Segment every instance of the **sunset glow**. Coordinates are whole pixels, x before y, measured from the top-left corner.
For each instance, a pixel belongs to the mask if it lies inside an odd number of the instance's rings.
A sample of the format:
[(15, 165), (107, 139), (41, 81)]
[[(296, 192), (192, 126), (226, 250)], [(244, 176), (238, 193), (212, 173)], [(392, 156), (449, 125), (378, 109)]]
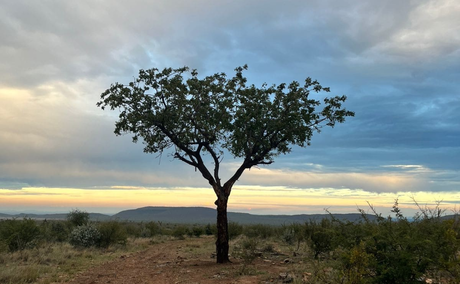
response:
[[(359, 208), (370, 212), (369, 204), (373, 205), (381, 214), (389, 214), (394, 201), (398, 199), (401, 208), (411, 216), (417, 209), (414, 199), (422, 207), (434, 208), (436, 201), (440, 202), (441, 207), (450, 212), (456, 211), (457, 207), (452, 201), (460, 200), (460, 193), (437, 192), (437, 193), (424, 192), (372, 193), (358, 190), (323, 188), (315, 189), (249, 186), (235, 186), (229, 204), (229, 211), (259, 214), (301, 214), (326, 213), (325, 209), (334, 213), (357, 213)], [(92, 212), (96, 210), (102, 213), (114, 214), (122, 210), (150, 206), (198, 206), (214, 208), (215, 196), (211, 188), (120, 188), (112, 189), (36, 188), (24, 188), (20, 190), (0, 190), (1, 206), (4, 211), (15, 212), (23, 206), (37, 210), (49, 212), (64, 212), (70, 208), (81, 208)]]

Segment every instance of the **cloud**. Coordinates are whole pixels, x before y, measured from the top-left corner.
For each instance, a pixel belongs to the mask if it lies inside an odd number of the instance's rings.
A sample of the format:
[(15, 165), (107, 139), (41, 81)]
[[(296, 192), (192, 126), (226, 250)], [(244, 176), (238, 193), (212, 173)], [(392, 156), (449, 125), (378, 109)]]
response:
[[(150, 62), (149, 57), (142, 45), (146, 43), (147, 35), (147, 27), (154, 27), (161, 31), (161, 27), (154, 13), (147, 17), (147, 11), (136, 5), (130, 5), (130, 9), (134, 9), (133, 14), (143, 13), (143, 21), (138, 21), (137, 17), (129, 17), (124, 7), (114, 3), (103, 1), (96, 3), (85, 1), (70, 3), (51, 1), (29, 3), (28, 1), (6, 2), (0, 10), (2, 21), (1, 35), (3, 39), (0, 72), (5, 73), (3, 84), (16, 87), (32, 87), (48, 83), (56, 80), (70, 82), (82, 79), (94, 79), (102, 75), (116, 76), (122, 74), (126, 75), (138, 69), (138, 63), (146, 64)], [(154, 32), (151, 36), (156, 37)]]
[(457, 16), (460, 11), (460, 5), (455, 1), (428, 1), (421, 4), (410, 13), (407, 24), (391, 37), (391, 41), (382, 47), (387, 53), (402, 58), (430, 63), (441, 58), (448, 58), (459, 51), (460, 37), (456, 28), (460, 22)]
[[(0, 187), (19, 188), (26, 186), (83, 187), (106, 186), (141, 187), (208, 186), (199, 173), (166, 155), (160, 158), (142, 153), (142, 145), (132, 145), (129, 135), (117, 137), (112, 133), (117, 112), (103, 112), (94, 106), (101, 94), (112, 82), (130, 82), (140, 68), (189, 66), (197, 69), (203, 75), (223, 71), (231, 74), (234, 67), (249, 63), (248, 81), (257, 85), (304, 80), (308, 75), (333, 88), (331, 95), (348, 95), (346, 107), (356, 112), (356, 117), (348, 119), (346, 123), (314, 135), (311, 148), (302, 149), (294, 148), (291, 154), (277, 158), (274, 164), (260, 170), (253, 169), (243, 175), (242, 182), (250, 185), (362, 189), (368, 192), (390, 192), (415, 190), (448, 191), (458, 190), (460, 171), (457, 160), (460, 155), (460, 103), (457, 79), (460, 75), (458, 17), (460, 6), (456, 1), (382, 1), (378, 2), (334, 1), (271, 1), (257, 2), (200, 0), (191, 2), (179, 1), (133, 1), (129, 3), (108, 1), (18, 1), (4, 2), (0, 8), (0, 130)], [(233, 169), (232, 159), (226, 156), (223, 175), (228, 177)]]
[[(281, 169), (259, 168), (252, 169), (244, 174), (241, 179), (241, 184), (268, 186), (285, 186), (295, 188), (307, 188), (320, 189), (324, 188), (343, 189), (362, 190), (366, 192), (392, 192), (441, 191), (457, 190), (451, 186), (454, 184), (460, 185), (459, 172), (437, 171), (432, 170), (420, 165), (383, 165), (380, 170), (371, 171), (367, 170), (358, 172), (350, 171), (342, 172), (322, 166), (320, 171), (316, 170)], [(323, 190), (321, 194), (327, 194)]]

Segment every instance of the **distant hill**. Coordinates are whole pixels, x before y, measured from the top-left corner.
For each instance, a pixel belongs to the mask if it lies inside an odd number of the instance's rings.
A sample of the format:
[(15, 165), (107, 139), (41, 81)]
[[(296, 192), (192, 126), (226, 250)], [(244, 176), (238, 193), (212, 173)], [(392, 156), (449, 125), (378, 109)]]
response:
[(112, 216), (112, 219), (134, 221), (159, 221), (169, 223), (206, 223), (215, 222), (216, 218), (216, 212), (214, 209), (203, 207), (145, 207), (141, 208), (122, 211)]
[[(112, 216), (113, 219), (131, 221), (158, 221), (168, 223), (191, 223), (204, 224), (216, 222), (216, 210), (204, 207), (145, 207), (136, 209), (122, 211)], [(316, 214), (310, 215), (306, 214), (298, 215), (255, 215), (247, 213), (228, 212), (228, 218), (230, 222), (236, 222), (242, 224), (259, 224), (278, 225), (296, 223), (302, 223), (310, 220), (315, 221), (319, 221), (325, 218), (331, 218), (330, 214)], [(361, 220), (361, 214), (357, 213), (355, 214), (333, 214), (334, 217), (340, 220), (353, 221)], [(376, 217), (369, 215), (368, 217), (372, 220)]]
[[(212, 224), (216, 222), (216, 210), (211, 208), (201, 207), (145, 207), (141, 208), (122, 211), (112, 216), (96, 213), (90, 213), (90, 220), (95, 221), (103, 221), (112, 220), (142, 222), (157, 221), (167, 223), (200, 224)], [(330, 214), (309, 214), (287, 215), (255, 215), (247, 213), (228, 212), (228, 218), (230, 222), (236, 222), (240, 224), (258, 224), (277, 225), (297, 223), (302, 223), (310, 221), (319, 221), (325, 218), (331, 218)], [(0, 219), (11, 218), (21, 219), (24, 218), (30, 218), (40, 220), (66, 220), (67, 213), (57, 214), (24, 214), (10, 215), (0, 213)], [(351, 221), (353, 222), (362, 220), (361, 214), (357, 213), (351, 213), (349, 214), (332, 214), (333, 217), (342, 221)], [(367, 215), (370, 221), (377, 218), (373, 215)], [(446, 219), (453, 218), (453, 214), (448, 216), (443, 216), (442, 219)]]
[[(103, 221), (112, 220), (142, 222), (157, 221), (167, 223), (202, 224), (216, 223), (216, 209), (201, 207), (144, 207), (141, 208), (122, 211), (112, 216), (96, 213), (90, 213), (90, 220), (95, 221)], [(314, 214), (310, 215), (306, 214), (298, 215), (255, 215), (246, 213), (228, 212), (228, 218), (230, 222), (236, 222), (242, 224), (259, 224), (278, 225), (296, 223), (302, 223), (310, 220), (319, 221), (324, 218), (330, 218), (329, 214)], [(0, 218), (5, 219), (17, 218), (15, 219), (30, 218), (40, 220), (65, 220), (68, 213), (56, 214), (27, 214), (23, 213), (14, 215), (4, 214), (0, 213)], [(334, 217), (340, 220), (356, 221), (361, 219), (361, 214), (334, 214)], [(375, 216), (368, 216), (372, 220)]]
[(0, 219), (5, 218), (9, 218), (12, 216), (7, 214), (1, 213), (0, 213)]

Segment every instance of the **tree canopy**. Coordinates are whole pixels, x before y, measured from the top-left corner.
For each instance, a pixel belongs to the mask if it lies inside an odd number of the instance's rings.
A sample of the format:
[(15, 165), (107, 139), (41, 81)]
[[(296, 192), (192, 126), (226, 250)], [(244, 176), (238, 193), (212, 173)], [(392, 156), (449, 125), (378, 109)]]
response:
[[(236, 157), (243, 159), (242, 170), (261, 164), (271, 164), (276, 156), (290, 152), (293, 145), (304, 147), (309, 145), (314, 132), (319, 132), (322, 126), (333, 126), (344, 121), (346, 117), (355, 115), (341, 106), (347, 96), (337, 96), (323, 99), (325, 105), (320, 112), (316, 108), (321, 105), (320, 101), (311, 97), (311, 92), (331, 91), (312, 78), (306, 78), (303, 86), (295, 81), (289, 84), (270, 85), (264, 84), (259, 88), (253, 85), (248, 85), (243, 73), (247, 66), (235, 68), (236, 75), (228, 79), (225, 73), (219, 73), (200, 79), (196, 70), (191, 70), (187, 67), (177, 69), (167, 68), (161, 71), (155, 68), (139, 71), (139, 77), (127, 85), (116, 83), (103, 93), (98, 104), (103, 109), (107, 106), (121, 111), (115, 129), (115, 134), (132, 133), (134, 143), (141, 137), (145, 146), (144, 151), (152, 153), (161, 152), (169, 148), (174, 148), (174, 157), (198, 169), (211, 184), (220, 183), (219, 168), (224, 149)], [(204, 153), (209, 153), (214, 161), (215, 168), (212, 174), (205, 168), (202, 157)]]

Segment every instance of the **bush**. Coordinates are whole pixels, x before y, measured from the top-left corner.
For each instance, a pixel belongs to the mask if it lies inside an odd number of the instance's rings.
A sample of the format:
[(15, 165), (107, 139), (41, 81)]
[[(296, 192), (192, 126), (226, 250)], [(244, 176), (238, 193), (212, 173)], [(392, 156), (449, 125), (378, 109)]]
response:
[(87, 225), (79, 226), (72, 231), (70, 235), (70, 241), (69, 239), (70, 244), (74, 246), (75, 247), (84, 247), (86, 248), (98, 245), (100, 241), (101, 235), (100, 231), (94, 226), (89, 224)]
[(217, 234), (217, 230), (216, 226), (211, 226), (211, 224), (207, 224), (205, 227), (205, 234), (209, 236), (210, 235), (215, 235)]
[[(0, 240), (0, 254), (4, 252), (8, 251), (8, 245), (5, 240), (1, 239)], [(0, 257), (0, 264), (2, 263), (2, 259)]]
[(281, 240), (287, 244), (290, 245), (294, 244), (295, 238), (294, 230), (293, 229), (289, 227), (283, 226), (282, 234), (281, 236)]
[(70, 233), (68, 227), (62, 222), (53, 222), (51, 225), (51, 232), (53, 240), (59, 242), (63, 242), (68, 240), (69, 234)]
[(204, 232), (204, 231), (203, 227), (199, 226), (194, 226), (191, 231), (192, 235), (196, 237), (200, 237)]
[(161, 228), (160, 224), (152, 221), (146, 224), (145, 227), (149, 232), (151, 237), (161, 234)]
[(77, 209), (70, 211), (67, 215), (67, 219), (68, 221), (71, 225), (76, 227), (86, 225), (89, 221), (89, 213)]
[(272, 226), (259, 224), (254, 224), (256, 225), (249, 225), (244, 227), (243, 234), (249, 238), (256, 238), (267, 239), (273, 236), (275, 232), (275, 230)]
[(404, 217), (396, 201), (393, 208), (396, 218), (384, 218), (373, 210), (376, 216), (376, 221), (371, 221), (364, 214), (362, 223), (341, 222), (335, 219), (332, 224), (325, 222), (313, 227), (311, 238), (311, 246), (317, 256), (324, 252), (330, 251), (338, 248), (335, 252), (341, 253), (340, 264), (343, 278), (341, 283), (423, 283), (426, 276), (450, 279), (448, 283), (460, 283), (460, 262), (458, 255), (460, 248), (460, 224), (454, 220), (442, 220), (438, 214), (426, 214), (426, 210), (412, 221)]
[(10, 252), (36, 247), (38, 245), (38, 241), (40, 237), (40, 230), (35, 221), (31, 219), (15, 220), (6, 220), (0, 221), (0, 239), (3, 243), (3, 247), (7, 247)]
[(367, 283), (371, 281), (366, 282), (366, 279), (369, 279), (372, 274), (371, 267), (371, 261), (373, 260), (373, 256), (365, 252), (365, 243), (361, 243), (350, 250), (344, 252), (341, 261), (342, 268), (342, 272), (346, 280), (345, 284), (346, 283)]
[(136, 238), (139, 237), (150, 237), (150, 231), (141, 223), (127, 222), (123, 224), (125, 225), (124, 226), (128, 236)]
[(261, 254), (257, 251), (258, 241), (255, 239), (245, 237), (239, 244), (239, 246), (235, 252), (237, 256), (244, 260), (244, 264), (250, 264)]
[(229, 222), (228, 227), (229, 238), (230, 240), (235, 238), (243, 233), (243, 226), (235, 222)]
[(188, 230), (189, 231), (187, 227), (183, 225), (177, 225), (173, 230), (171, 234), (172, 236), (178, 239), (185, 239), (185, 237), (184, 236), (188, 234)]
[(106, 248), (111, 245), (118, 244), (125, 245), (127, 241), (127, 235), (126, 230), (119, 222), (115, 221), (110, 221), (108, 222), (104, 222), (99, 224), (98, 228), (100, 233), (100, 236), (98, 244), (101, 247)]
[(315, 259), (317, 259), (318, 258), (320, 254), (326, 253), (332, 250), (332, 243), (334, 231), (333, 231), (329, 229), (321, 229), (314, 232), (311, 237), (311, 247), (313, 250)]
[(69, 234), (70, 233), (69, 228), (66, 224), (65, 221), (46, 221), (46, 220), (40, 226), (41, 230), (41, 234), (44, 239), (49, 242), (63, 242), (68, 240)]

